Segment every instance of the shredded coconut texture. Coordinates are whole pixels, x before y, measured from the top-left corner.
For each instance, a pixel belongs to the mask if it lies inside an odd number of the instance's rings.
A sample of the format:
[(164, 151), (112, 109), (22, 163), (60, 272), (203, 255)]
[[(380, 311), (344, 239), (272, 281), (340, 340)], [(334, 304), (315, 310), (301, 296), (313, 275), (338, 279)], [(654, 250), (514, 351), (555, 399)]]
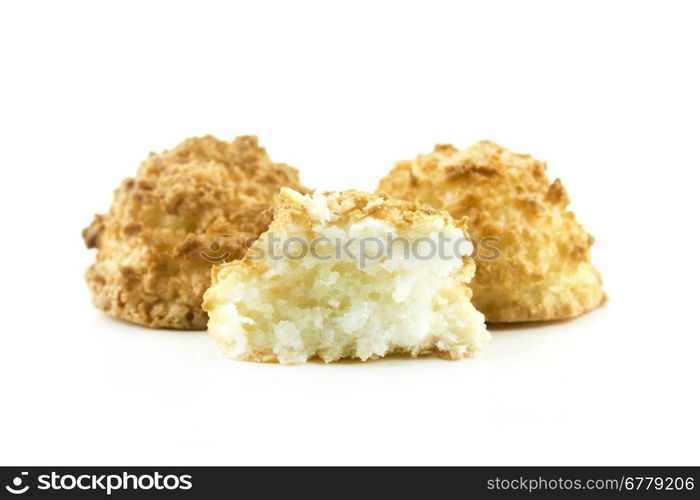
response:
[(287, 186), (306, 192), (298, 178), (298, 172), (288, 165), (272, 162), (253, 136), (242, 136), (229, 143), (208, 136), (187, 139), (171, 150), (149, 156), (141, 165), (135, 178), (125, 179), (115, 192), (112, 206), (108, 214), (95, 216), (93, 222), (82, 232), (86, 245), (97, 250), (96, 261), (87, 269), (86, 278), (96, 307), (115, 317), (147, 326), (181, 329), (205, 329), (207, 317), (201, 307), (203, 293), (209, 287), (212, 262), (242, 258), (252, 241), (267, 228), (280, 187)]
[[(469, 231), (481, 247), (485, 243), (499, 251), (496, 259), (477, 258), (477, 273), (471, 284), (474, 294), (473, 303), (491, 322), (509, 322), (555, 320), (575, 317), (599, 306), (606, 300), (600, 275), (591, 263), (590, 250), (594, 240), (577, 221), (573, 213), (567, 209), (569, 198), (560, 180), (550, 183), (546, 174), (546, 164), (528, 155), (515, 153), (490, 141), (482, 141), (465, 150), (460, 150), (450, 145), (439, 145), (430, 153), (412, 160), (398, 162), (379, 184), (377, 191), (401, 199), (424, 203), (447, 211), (454, 217), (468, 217)], [(484, 256), (493, 257), (491, 248), (485, 250)]]
[[(420, 238), (427, 251), (427, 240), (437, 241), (440, 234), (456, 239), (466, 237), (465, 221), (455, 221), (446, 212), (356, 191), (304, 195), (289, 189), (283, 189), (271, 226), (249, 250), (245, 258), (215, 267), (212, 272), (212, 286), (206, 293), (203, 307), (209, 314), (209, 333), (233, 358), (263, 362), (300, 363), (317, 356), (327, 363), (343, 358), (375, 359), (393, 353), (407, 353), (413, 356), (434, 353), (452, 359), (467, 357), (482, 349), (489, 339), (482, 316), (470, 302), (471, 292), (467, 285), (474, 272), (474, 263), (469, 257), (456, 253), (440, 256), (422, 252), (422, 258), (405, 249)], [(385, 251), (380, 253), (377, 241), (381, 241)]]

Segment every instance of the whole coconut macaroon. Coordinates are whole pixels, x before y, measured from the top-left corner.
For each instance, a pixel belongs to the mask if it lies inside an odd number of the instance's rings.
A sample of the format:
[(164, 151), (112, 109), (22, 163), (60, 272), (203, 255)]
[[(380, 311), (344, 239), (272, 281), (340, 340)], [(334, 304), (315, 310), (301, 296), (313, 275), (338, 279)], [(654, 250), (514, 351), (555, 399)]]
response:
[(86, 245), (97, 250), (96, 261), (87, 269), (86, 278), (96, 307), (115, 317), (147, 326), (180, 329), (205, 329), (207, 314), (201, 309), (202, 297), (209, 285), (211, 265), (243, 257), (249, 244), (266, 229), (280, 188), (286, 186), (306, 192), (299, 180), (297, 170), (285, 164), (273, 163), (254, 136), (243, 136), (229, 142), (206, 136), (184, 140), (174, 149), (151, 155), (142, 163), (135, 178), (126, 179), (115, 192), (112, 207), (106, 215), (96, 215), (92, 223), (82, 232)]
[(482, 141), (465, 150), (460, 150), (450, 145), (437, 145), (432, 153), (396, 163), (390, 173), (380, 181), (377, 191), (401, 199), (425, 203), (437, 208), (446, 210), (454, 217), (468, 216), (469, 232), (478, 244), (488, 246), (483, 259), (478, 257), (476, 275), (471, 284), (474, 294), (473, 302), (490, 322), (513, 322), (555, 320), (576, 317), (601, 305), (606, 299), (600, 275), (591, 263), (590, 248), (594, 240), (577, 221), (573, 213), (567, 209), (569, 199), (560, 179), (550, 183), (546, 175), (546, 164), (527, 155), (515, 153), (490, 141)]

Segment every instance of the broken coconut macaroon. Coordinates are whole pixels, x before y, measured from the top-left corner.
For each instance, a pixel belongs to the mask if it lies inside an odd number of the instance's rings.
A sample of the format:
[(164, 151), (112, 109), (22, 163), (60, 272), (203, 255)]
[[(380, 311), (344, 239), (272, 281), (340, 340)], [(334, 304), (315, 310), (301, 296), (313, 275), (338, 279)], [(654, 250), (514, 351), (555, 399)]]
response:
[(243, 260), (226, 263), (212, 270), (212, 287), (206, 292), (203, 308), (209, 312), (209, 333), (233, 358), (263, 362), (300, 363), (317, 356), (327, 363), (343, 358), (374, 359), (394, 353), (422, 354), (433, 353), (452, 359), (467, 357), (480, 350), (489, 339), (483, 316), (470, 302), (471, 292), (467, 285), (474, 272), (474, 263), (468, 256), (472, 250), (463, 220), (455, 221), (445, 212), (428, 207), (356, 191), (303, 195), (290, 189), (282, 189), (280, 205), (269, 228), (249, 250)]
[(255, 136), (242, 136), (229, 143), (208, 136), (187, 139), (171, 150), (149, 156), (141, 165), (135, 178), (126, 179), (115, 192), (112, 206), (108, 214), (95, 216), (93, 223), (82, 232), (88, 248), (97, 248), (97, 260), (87, 269), (86, 278), (95, 306), (115, 317), (151, 327), (163, 327), (181, 329), (205, 329), (207, 318), (201, 307), (202, 297), (209, 285), (211, 264), (242, 257), (247, 249), (246, 245), (266, 229), (271, 217), (271, 208), (282, 185), (305, 191), (299, 182), (297, 170), (284, 164), (271, 162), (265, 150), (258, 146)]
[(424, 203), (447, 211), (455, 218), (467, 216), (471, 236), (480, 247), (475, 278), (471, 284), (474, 293), (473, 302), (490, 322), (511, 322), (564, 319), (578, 316), (601, 305), (605, 300), (601, 277), (590, 261), (590, 248), (594, 240), (577, 221), (573, 213), (567, 209), (569, 199), (560, 179), (550, 183), (546, 175), (546, 164), (527, 155), (515, 153), (490, 141), (482, 141), (465, 150), (459, 150), (450, 145), (438, 145), (432, 153), (396, 163), (391, 171), (379, 184), (377, 191), (401, 199)]

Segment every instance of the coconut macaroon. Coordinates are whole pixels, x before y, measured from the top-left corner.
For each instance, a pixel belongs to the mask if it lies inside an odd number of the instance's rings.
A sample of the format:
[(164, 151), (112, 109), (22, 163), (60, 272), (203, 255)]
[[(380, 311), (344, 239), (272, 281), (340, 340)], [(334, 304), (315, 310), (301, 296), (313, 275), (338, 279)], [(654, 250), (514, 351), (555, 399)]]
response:
[(464, 358), (480, 350), (489, 339), (482, 316), (470, 302), (471, 292), (467, 285), (475, 271), (464, 220), (455, 221), (446, 212), (419, 205), (356, 191), (303, 195), (290, 189), (282, 189), (273, 222), (250, 249), (243, 260), (226, 263), (212, 269), (212, 286), (205, 294), (203, 307), (209, 314), (209, 333), (233, 358), (262, 362), (300, 363), (317, 356), (327, 363), (343, 358), (373, 359), (393, 353), (406, 353), (415, 356), (432, 352), (451, 359)]
[(589, 251), (594, 240), (577, 221), (573, 213), (567, 210), (569, 199), (559, 178), (550, 184), (546, 175), (546, 164), (524, 154), (515, 153), (492, 142), (482, 141), (465, 150), (459, 150), (450, 145), (438, 145), (432, 153), (419, 156), (414, 160), (398, 162), (387, 176), (380, 181), (377, 191), (387, 193), (394, 197), (428, 204), (436, 208), (447, 210), (455, 218), (468, 216), (470, 235), (480, 244), (476, 275), (471, 284), (474, 294), (473, 303), (491, 322), (512, 322), (562, 319), (575, 317), (602, 304), (605, 300), (601, 277), (591, 263)]
[(96, 262), (87, 269), (86, 278), (96, 307), (116, 317), (146, 326), (185, 329), (205, 329), (207, 318), (201, 307), (203, 293), (210, 285), (210, 270), (213, 263), (242, 258), (250, 242), (266, 229), (280, 187), (286, 186), (305, 191), (299, 182), (297, 170), (287, 165), (272, 162), (253, 136), (242, 136), (229, 143), (208, 136), (187, 139), (172, 150), (150, 155), (141, 165), (135, 178), (126, 179), (115, 192), (112, 207), (107, 215), (98, 215), (82, 233), (88, 248), (97, 248)]

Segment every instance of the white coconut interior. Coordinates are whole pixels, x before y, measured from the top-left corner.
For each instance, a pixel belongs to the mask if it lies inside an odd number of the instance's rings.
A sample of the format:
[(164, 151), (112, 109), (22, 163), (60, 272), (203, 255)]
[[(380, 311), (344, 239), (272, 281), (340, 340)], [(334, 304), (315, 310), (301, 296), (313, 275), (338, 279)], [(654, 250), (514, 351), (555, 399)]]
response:
[[(317, 356), (327, 362), (348, 357), (364, 360), (402, 351), (414, 355), (436, 350), (450, 358), (465, 357), (479, 350), (489, 338), (482, 316), (470, 302), (470, 292), (465, 285), (473, 273), (473, 266), (465, 271), (462, 255), (471, 252), (467, 244), (456, 248), (442, 244), (445, 251), (431, 255), (432, 240), (437, 246), (439, 238), (464, 239), (461, 230), (436, 218), (432, 226), (414, 227), (401, 231), (388, 222), (370, 217), (338, 226), (320, 194), (313, 197), (299, 197), (312, 221), (311, 227), (285, 227), (283, 231), (265, 233), (249, 252), (250, 262), (237, 264), (213, 286), (209, 294), (216, 297), (216, 307), (210, 308), (209, 332), (236, 358), (295, 363)], [(406, 245), (413, 245), (417, 251), (407, 251)], [(310, 250), (313, 241), (314, 255)]]

